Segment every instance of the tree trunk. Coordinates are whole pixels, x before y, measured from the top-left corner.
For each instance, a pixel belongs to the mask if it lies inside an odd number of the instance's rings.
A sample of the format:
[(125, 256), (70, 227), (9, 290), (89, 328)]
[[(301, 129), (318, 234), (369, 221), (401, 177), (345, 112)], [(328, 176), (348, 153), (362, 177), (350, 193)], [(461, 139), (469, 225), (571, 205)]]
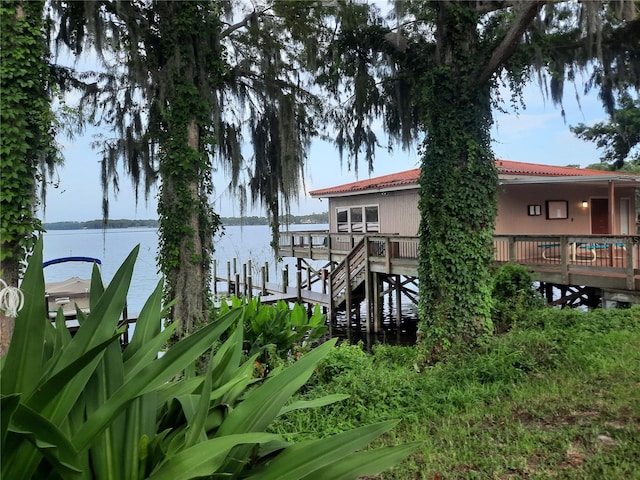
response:
[(0, 311), (0, 358), (4, 357), (8, 351), (12, 336), (15, 324), (15, 318), (6, 316)]
[(438, 65), (424, 77), (425, 98), (428, 103), (423, 120), (427, 135), (424, 144), (420, 182), (421, 189), (419, 207), (421, 217), (419, 263), (420, 299), (420, 340), (432, 362), (455, 344), (474, 345), (484, 334), (492, 332), (490, 313), (490, 280), (489, 267), (493, 259), (492, 235), (497, 206), (497, 172), (490, 146), (491, 109), (489, 84), (480, 88), (475, 82), (479, 53), (476, 47), (476, 17), (459, 15), (454, 23), (447, 16), (459, 5), (442, 2), (438, 25), (443, 25), (438, 36)]
[[(203, 225), (203, 219), (207, 213), (206, 204), (206, 193), (202, 192), (201, 179), (204, 174), (200, 167), (200, 162), (194, 161), (178, 175), (163, 174), (159, 206), (161, 229), (161, 246), (160, 257), (166, 260), (160, 263), (167, 280), (166, 299), (175, 301), (170, 321), (177, 322), (176, 336), (180, 338), (186, 336), (208, 322), (210, 313), (210, 271), (211, 240), (207, 227)], [(168, 151), (166, 157), (169, 161), (167, 165), (186, 156), (193, 158), (199, 157), (199, 134), (197, 122), (192, 119), (186, 127), (187, 144), (175, 151)], [(170, 173), (172, 168), (165, 168)]]

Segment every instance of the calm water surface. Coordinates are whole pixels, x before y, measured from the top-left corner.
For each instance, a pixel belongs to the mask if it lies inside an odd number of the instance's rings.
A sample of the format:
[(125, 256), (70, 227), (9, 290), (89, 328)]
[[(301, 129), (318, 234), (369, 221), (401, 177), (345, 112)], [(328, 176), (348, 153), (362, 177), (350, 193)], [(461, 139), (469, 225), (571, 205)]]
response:
[[(128, 298), (129, 309), (131, 313), (139, 312), (147, 298), (152, 293), (160, 279), (156, 261), (158, 242), (157, 229), (147, 228), (133, 228), (129, 229), (89, 230), (52, 230), (44, 234), (44, 260), (70, 256), (82, 256), (98, 258), (102, 261), (102, 273), (104, 280), (108, 283), (118, 268), (136, 246), (140, 246)], [(270, 281), (279, 281), (284, 263), (289, 264), (291, 269), (295, 264), (295, 259), (277, 263), (269, 245), (271, 237), (269, 227), (265, 225), (258, 226), (227, 226), (222, 235), (216, 235), (214, 256), (218, 264), (218, 276), (226, 277), (227, 262), (235, 258), (238, 272), (242, 273), (242, 264), (251, 260), (254, 277), (259, 278), (260, 267), (268, 263), (270, 270)], [(72, 262), (49, 266), (45, 270), (45, 281), (59, 281), (74, 276), (90, 278), (92, 264)], [(292, 225), (289, 230), (327, 230), (329, 225)]]
[[(156, 262), (158, 243), (158, 229), (146, 228), (91, 230), (53, 230), (44, 234), (44, 261), (69, 256), (83, 256), (99, 258), (102, 262), (102, 276), (107, 283), (112, 279), (117, 269), (136, 246), (140, 246), (128, 297), (128, 307), (131, 314), (137, 314), (160, 280)], [(265, 225), (255, 226), (230, 226), (225, 228), (224, 235), (216, 235), (214, 257), (218, 264), (218, 277), (226, 277), (227, 263), (237, 259), (237, 270), (242, 275), (242, 264), (251, 260), (254, 278), (260, 279), (260, 267), (268, 263), (270, 281), (281, 282), (283, 265), (289, 264), (291, 285), (295, 280), (295, 258), (276, 263), (269, 245), (271, 239), (269, 227)], [(372, 338), (363, 334), (357, 325), (348, 325), (340, 316), (334, 333), (354, 341), (361, 340), (368, 344), (378, 341), (389, 343), (412, 343), (415, 338), (416, 309), (409, 301), (401, 305), (403, 322), (398, 330), (395, 325), (395, 305), (385, 302), (383, 313), (384, 332)], [(49, 266), (45, 270), (45, 281), (59, 281), (74, 276), (89, 278), (91, 273), (91, 264), (74, 262)], [(327, 230), (329, 225), (290, 225), (289, 231)], [(314, 262), (314, 268), (321, 268), (324, 262)], [(220, 290), (227, 290), (224, 283), (219, 283)]]

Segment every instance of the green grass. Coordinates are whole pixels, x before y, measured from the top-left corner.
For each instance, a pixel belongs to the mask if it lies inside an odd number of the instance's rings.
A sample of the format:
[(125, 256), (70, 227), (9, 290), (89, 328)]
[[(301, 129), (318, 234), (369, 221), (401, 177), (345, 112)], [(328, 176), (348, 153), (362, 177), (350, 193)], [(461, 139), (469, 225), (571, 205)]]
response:
[(378, 346), (370, 356), (354, 345), (343, 345), (320, 367), (315, 380), (301, 395), (312, 398), (330, 393), (350, 393), (349, 399), (336, 405), (290, 414), (276, 424), (275, 429), (296, 439), (327, 435), (355, 426), (398, 417), (403, 421), (377, 445), (420, 441), (422, 448), (394, 469), (376, 478), (391, 479), (640, 479), (640, 308), (626, 310), (583, 312), (545, 309), (518, 323), (518, 328), (495, 338), (481, 351), (452, 357), (449, 361), (420, 371), (415, 364), (417, 350), (413, 348)]

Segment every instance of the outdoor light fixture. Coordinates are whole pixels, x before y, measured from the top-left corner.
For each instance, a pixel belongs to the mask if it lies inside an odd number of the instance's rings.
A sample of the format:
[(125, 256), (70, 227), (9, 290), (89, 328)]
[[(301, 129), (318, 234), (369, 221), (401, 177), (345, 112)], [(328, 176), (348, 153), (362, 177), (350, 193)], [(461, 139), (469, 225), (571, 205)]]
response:
[(588, 201), (586, 200), (582, 200), (581, 205), (583, 208), (587, 208), (588, 206)]

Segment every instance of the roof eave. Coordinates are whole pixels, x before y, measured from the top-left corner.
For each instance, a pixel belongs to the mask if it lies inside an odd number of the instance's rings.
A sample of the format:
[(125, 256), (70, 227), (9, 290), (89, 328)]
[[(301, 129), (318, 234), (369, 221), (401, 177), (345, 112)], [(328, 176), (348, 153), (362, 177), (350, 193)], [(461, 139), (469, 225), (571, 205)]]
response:
[(411, 190), (415, 190), (419, 187), (417, 183), (412, 184), (380, 188), (374, 188), (348, 191), (331, 193), (319, 193), (309, 192), (309, 195), (313, 198), (324, 198), (347, 197), (357, 195), (384, 193)]
[(640, 177), (612, 175), (594, 175), (592, 176), (553, 176), (549, 177), (545, 176), (520, 176), (512, 178), (506, 178), (501, 176), (499, 179), (499, 184), (537, 184), (560, 183), (595, 183), (610, 182), (630, 184), (636, 184), (640, 183)]

